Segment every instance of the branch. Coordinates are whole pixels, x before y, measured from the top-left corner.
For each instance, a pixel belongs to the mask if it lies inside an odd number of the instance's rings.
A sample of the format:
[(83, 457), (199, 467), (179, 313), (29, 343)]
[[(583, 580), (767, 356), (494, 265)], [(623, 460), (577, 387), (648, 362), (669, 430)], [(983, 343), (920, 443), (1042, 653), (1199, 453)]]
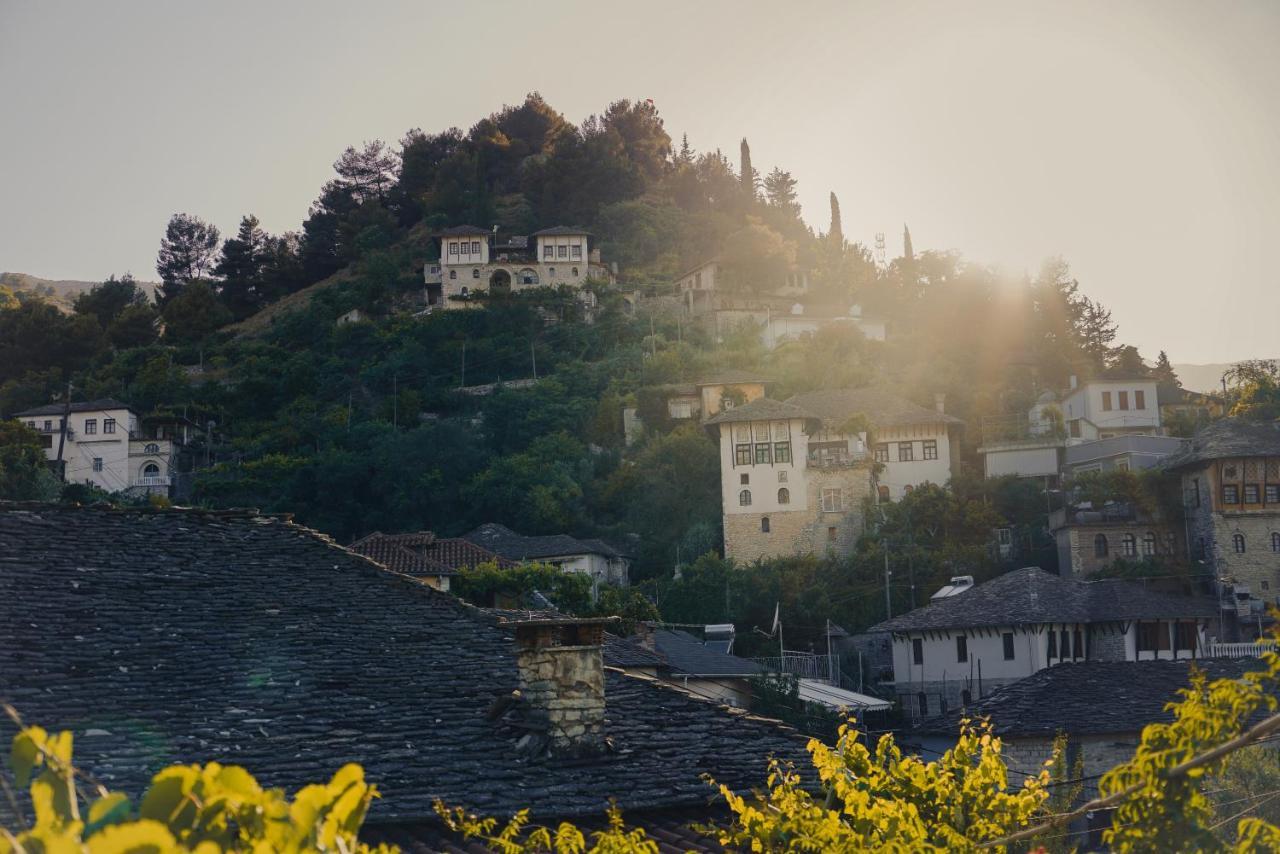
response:
[[(1240, 735), (1158, 774), (1159, 778), (1168, 780), (1185, 776), (1189, 771), (1211, 763), (1237, 750), (1251, 745), (1267, 736), (1280, 730), (1280, 713), (1269, 717)], [(1141, 791), (1148, 783), (1142, 782), (1130, 786), (1116, 793), (1089, 801), (1071, 812), (1060, 814), (1040, 824), (1019, 831), (1000, 839), (980, 843), (979, 848), (1000, 847), (1039, 835), (1067, 823), (1092, 811), (1113, 807)]]

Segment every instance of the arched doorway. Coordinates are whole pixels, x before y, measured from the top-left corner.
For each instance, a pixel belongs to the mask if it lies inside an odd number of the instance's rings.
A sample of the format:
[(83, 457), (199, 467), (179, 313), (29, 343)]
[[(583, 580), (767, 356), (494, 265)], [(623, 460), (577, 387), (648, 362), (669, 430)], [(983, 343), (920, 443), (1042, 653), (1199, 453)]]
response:
[(490, 293), (494, 295), (509, 294), (511, 289), (511, 275), (506, 269), (498, 269), (492, 273), (489, 281)]

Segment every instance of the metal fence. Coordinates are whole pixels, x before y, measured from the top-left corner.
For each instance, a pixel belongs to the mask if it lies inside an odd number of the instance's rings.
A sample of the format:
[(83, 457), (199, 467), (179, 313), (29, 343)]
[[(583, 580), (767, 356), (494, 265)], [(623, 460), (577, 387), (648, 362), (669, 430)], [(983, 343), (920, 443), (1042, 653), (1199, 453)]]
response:
[(783, 656), (761, 657), (749, 659), (766, 671), (774, 673), (784, 673), (802, 678), (820, 680), (839, 687), (839, 654), (833, 654), (829, 656), (805, 653), (788, 653)]

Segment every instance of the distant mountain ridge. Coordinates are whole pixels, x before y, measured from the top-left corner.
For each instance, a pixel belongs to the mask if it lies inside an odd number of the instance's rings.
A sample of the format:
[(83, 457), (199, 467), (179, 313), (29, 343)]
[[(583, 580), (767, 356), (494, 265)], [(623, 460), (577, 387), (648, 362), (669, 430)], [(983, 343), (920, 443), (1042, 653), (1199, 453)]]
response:
[[(76, 296), (102, 283), (99, 281), (61, 280), (51, 280), (28, 274), (12, 272), (0, 272), (0, 286), (16, 293), (33, 293), (38, 294), (63, 309), (69, 311)], [(159, 286), (157, 282), (137, 281), (136, 284), (152, 297)]]
[(1191, 391), (1206, 392), (1222, 392), (1221, 382), (1223, 374), (1234, 366), (1236, 363), (1184, 364), (1173, 364), (1172, 366), (1182, 383), (1183, 387)]

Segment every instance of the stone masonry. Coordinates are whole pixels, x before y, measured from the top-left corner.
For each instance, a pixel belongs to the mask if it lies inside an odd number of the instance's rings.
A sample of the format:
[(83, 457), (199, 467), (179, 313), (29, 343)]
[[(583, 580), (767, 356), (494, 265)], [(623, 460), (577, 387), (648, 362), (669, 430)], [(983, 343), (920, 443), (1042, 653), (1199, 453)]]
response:
[(517, 627), (517, 662), (520, 692), (533, 720), (544, 723), (553, 751), (563, 754), (581, 755), (597, 752), (604, 744), (605, 698), (603, 657), (599, 626), (585, 622), (532, 621)]
[[(809, 554), (842, 556), (851, 554), (864, 527), (864, 502), (873, 492), (869, 464), (860, 463), (855, 465), (826, 468), (811, 467), (806, 471), (807, 510), (751, 514), (733, 513), (724, 515), (726, 556), (741, 562), (750, 562), (767, 558)], [(842, 489), (844, 509), (834, 512), (823, 512), (822, 507), (823, 489)], [(763, 531), (763, 521), (769, 519), (769, 531)]]

